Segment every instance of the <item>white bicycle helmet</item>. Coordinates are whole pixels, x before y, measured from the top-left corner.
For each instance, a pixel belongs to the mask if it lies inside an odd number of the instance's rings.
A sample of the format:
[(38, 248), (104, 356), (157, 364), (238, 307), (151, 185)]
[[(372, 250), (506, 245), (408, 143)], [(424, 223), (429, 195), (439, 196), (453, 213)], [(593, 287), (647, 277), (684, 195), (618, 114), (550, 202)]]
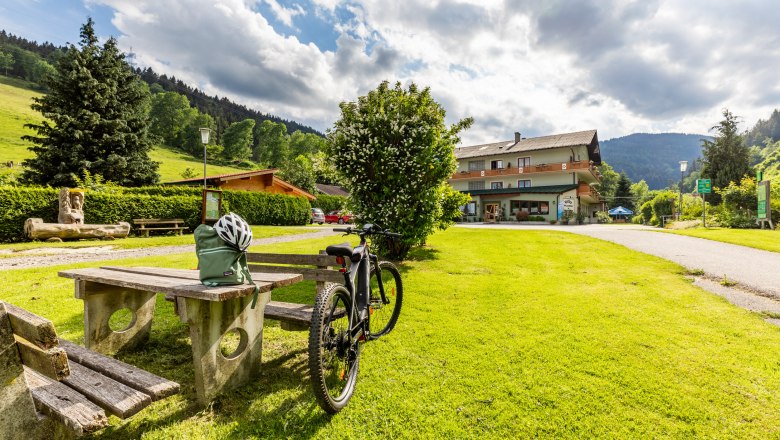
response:
[(242, 252), (246, 250), (251, 243), (253, 238), (251, 229), (247, 222), (237, 214), (231, 212), (221, 217), (215, 224), (214, 228), (221, 239), (231, 246)]

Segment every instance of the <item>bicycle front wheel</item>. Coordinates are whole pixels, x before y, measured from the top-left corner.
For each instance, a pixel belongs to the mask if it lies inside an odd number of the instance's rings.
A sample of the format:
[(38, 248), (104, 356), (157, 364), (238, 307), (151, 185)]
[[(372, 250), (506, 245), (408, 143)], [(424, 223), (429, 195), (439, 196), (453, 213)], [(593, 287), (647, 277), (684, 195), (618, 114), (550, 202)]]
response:
[(309, 366), (314, 394), (319, 404), (327, 413), (335, 414), (346, 406), (354, 391), (357, 378), (361, 345), (350, 337), (350, 318), (352, 310), (352, 302), (348, 290), (343, 285), (333, 285), (318, 295), (313, 313), (309, 338)]
[(371, 266), (370, 283), (369, 320), (370, 338), (375, 339), (388, 333), (393, 329), (399, 317), (403, 298), (403, 288), (400, 274), (398, 270), (391, 262), (386, 261), (382, 261), (378, 263), (381, 270), (381, 280), (384, 292), (384, 299), (379, 288), (379, 280), (375, 268)]

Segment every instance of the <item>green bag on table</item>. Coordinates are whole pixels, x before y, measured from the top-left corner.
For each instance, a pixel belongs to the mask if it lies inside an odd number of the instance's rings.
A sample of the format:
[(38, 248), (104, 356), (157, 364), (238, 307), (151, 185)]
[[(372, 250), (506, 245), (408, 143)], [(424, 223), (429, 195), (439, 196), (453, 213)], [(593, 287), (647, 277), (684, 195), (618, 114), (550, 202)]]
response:
[[(246, 261), (246, 252), (241, 252), (230, 246), (219, 237), (215, 229), (209, 225), (201, 224), (194, 232), (196, 248), (196, 252), (198, 259), (199, 278), (203, 285), (212, 286), (240, 285), (247, 283), (254, 284)], [(255, 284), (254, 296), (251, 307), (255, 307), (259, 291)]]

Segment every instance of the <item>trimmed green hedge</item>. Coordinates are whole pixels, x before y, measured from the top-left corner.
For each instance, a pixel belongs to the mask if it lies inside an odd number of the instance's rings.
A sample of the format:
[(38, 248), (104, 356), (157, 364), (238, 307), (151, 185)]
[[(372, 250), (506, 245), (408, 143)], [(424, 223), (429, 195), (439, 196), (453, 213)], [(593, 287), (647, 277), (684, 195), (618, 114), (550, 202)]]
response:
[(319, 208), (325, 213), (336, 210), (341, 210), (346, 207), (347, 197), (321, 194), (320, 193), (315, 200), (311, 202), (311, 206)]
[[(200, 224), (201, 212), (201, 189), (188, 187), (148, 187), (144, 188), (123, 188), (117, 191), (105, 192), (87, 191), (85, 205), (85, 222), (92, 224), (114, 224), (120, 221), (132, 222), (135, 218), (183, 218), (192, 232)], [(58, 213), (58, 190), (53, 188), (0, 186), (0, 242), (19, 241), (24, 240), (23, 228), (26, 218), (41, 218), (46, 222), (56, 222)], [(241, 191), (225, 191), (223, 208), (237, 213), (254, 225), (304, 225), (310, 222), (310, 204), (306, 198), (275, 194)]]

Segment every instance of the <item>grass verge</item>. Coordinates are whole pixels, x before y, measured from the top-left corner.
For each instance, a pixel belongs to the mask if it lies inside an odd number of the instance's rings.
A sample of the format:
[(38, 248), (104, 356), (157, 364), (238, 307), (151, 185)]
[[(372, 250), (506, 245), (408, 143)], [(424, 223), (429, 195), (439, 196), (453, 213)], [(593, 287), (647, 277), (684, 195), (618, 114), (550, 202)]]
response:
[[(563, 232), (544, 231), (474, 230), (456, 228), (431, 236), (427, 247), (414, 251), (402, 268), (406, 293), (401, 317), (395, 330), (383, 339), (365, 345), (357, 389), (349, 406), (336, 417), (327, 417), (315, 404), (307, 373), (306, 332), (284, 332), (269, 320), (264, 331), (263, 373), (253, 383), (219, 397), (203, 410), (195, 405), (187, 328), (176, 319), (170, 304), (159, 298), (151, 339), (140, 351), (118, 354), (121, 359), (182, 383), (183, 394), (157, 403), (126, 421), (112, 420), (112, 427), (99, 433), (96, 438), (194, 439), (297, 438), (698, 438), (772, 438), (780, 436), (778, 394), (780, 390), (780, 330), (764, 322), (758, 314), (747, 312), (688, 283), (680, 266), (606, 242)], [(5, 272), (0, 297), (53, 320), (64, 338), (82, 342), (82, 302), (73, 298), (73, 281), (56, 277), (56, 267)], [(192, 253), (109, 263), (187, 268), (196, 264)], [(256, 247), (257, 251), (314, 252), (340, 240), (332, 238)], [(274, 291), (275, 299), (312, 302), (314, 286), (309, 282)]]
[(692, 229), (684, 229), (678, 230), (660, 229), (657, 231), (662, 232), (695, 237), (750, 247), (773, 252), (780, 252), (780, 231), (776, 230), (713, 228), (694, 228)]

